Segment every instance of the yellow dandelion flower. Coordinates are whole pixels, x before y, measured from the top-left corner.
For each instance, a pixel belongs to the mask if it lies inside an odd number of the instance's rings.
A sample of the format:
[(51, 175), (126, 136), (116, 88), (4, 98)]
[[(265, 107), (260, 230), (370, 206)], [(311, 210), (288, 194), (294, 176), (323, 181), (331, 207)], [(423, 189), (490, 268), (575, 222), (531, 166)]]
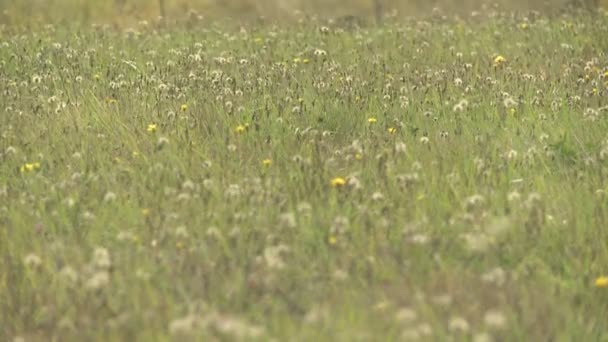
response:
[(355, 99), (356, 102), (359, 102), (361, 100), (360, 96), (356, 96)]
[(23, 173), (28, 172), (35, 171), (40, 169), (40, 163), (38, 162), (35, 162), (31, 163), (26, 163), (20, 167), (20, 171)]
[(397, 129), (394, 127), (389, 127), (387, 130), (389, 134), (393, 134), (396, 133)]
[(101, 75), (99, 74), (95, 74), (94, 77), (95, 80), (99, 81), (101, 79)]
[(520, 24), (520, 28), (524, 30), (528, 29), (529, 27), (528, 23), (525, 22)]
[(495, 66), (499, 66), (507, 62), (506, 58), (501, 55), (499, 55), (494, 58), (494, 64)]
[(301, 59), (297, 57), (293, 59), (293, 62), (296, 63), (296, 64), (301, 62)]
[(244, 133), (247, 129), (248, 128), (244, 125), (239, 125), (235, 128), (235, 132), (239, 134)]
[(595, 281), (595, 287), (600, 288), (608, 288), (608, 276), (600, 276), (602, 277), (598, 277)]
[(263, 166), (264, 166), (268, 167), (272, 165), (272, 160), (270, 159), (264, 159), (262, 162)]
[(339, 187), (343, 187), (345, 184), (346, 186), (346, 181), (344, 178), (340, 177), (336, 177), (331, 180), (331, 186), (336, 188)]
[(367, 119), (368, 123), (372, 124), (377, 122), (377, 119), (375, 117), (371, 117)]
[(188, 107), (188, 105), (187, 104), (183, 104), (180, 106), (180, 110), (183, 112), (187, 111)]
[(598, 93), (598, 89), (597, 88), (593, 88), (592, 91), (593, 95), (597, 95)]
[(157, 130), (157, 125), (155, 124), (149, 124), (147, 127), (147, 132), (152, 133), (156, 132)]
[(304, 58), (302, 62), (305, 64), (307, 64), (311, 61), (309, 59), (305, 58), (305, 60)]
[(331, 235), (328, 239), (328, 243), (331, 245), (336, 245), (337, 243), (337, 238), (335, 236)]
[(357, 160), (361, 160), (363, 157), (361, 153), (356, 153), (355, 155), (355, 159)]

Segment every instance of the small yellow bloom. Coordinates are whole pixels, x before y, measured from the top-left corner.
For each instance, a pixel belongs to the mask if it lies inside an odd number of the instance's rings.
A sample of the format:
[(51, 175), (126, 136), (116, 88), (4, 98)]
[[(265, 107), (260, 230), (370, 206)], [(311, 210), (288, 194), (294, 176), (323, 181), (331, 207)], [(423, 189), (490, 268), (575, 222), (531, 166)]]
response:
[(155, 124), (149, 124), (147, 127), (147, 132), (152, 133), (156, 132), (157, 130), (157, 125)]
[(529, 27), (528, 23), (525, 22), (520, 24), (520, 28), (524, 30), (528, 29)]
[(35, 171), (40, 169), (40, 163), (38, 162), (34, 162), (32, 163), (25, 163), (25, 164), (21, 166), (20, 170), (22, 173), (27, 172)]
[(510, 110), (509, 110), (511, 115), (514, 115), (516, 113), (516, 109), (514, 108), (510, 108)]
[(260, 37), (256, 37), (254, 40), (255, 43), (262, 43), (263, 41), (264, 40)]
[(305, 60), (304, 58), (302, 62), (305, 64), (307, 64), (311, 61), (309, 59), (305, 58)]
[(593, 88), (592, 91), (593, 95), (597, 95), (598, 93), (598, 89), (597, 88)]
[(144, 217), (149, 216), (150, 212), (150, 209), (149, 208), (145, 208), (141, 210), (141, 212)]
[(393, 134), (396, 133), (397, 129), (394, 127), (389, 127), (387, 130), (389, 134)]
[(338, 187), (343, 187), (345, 184), (346, 186), (346, 181), (344, 178), (340, 177), (336, 177), (331, 180), (331, 184), (332, 186), (337, 188)]
[(336, 245), (337, 243), (337, 238), (335, 236), (331, 235), (328, 239), (328, 243), (331, 245)]
[(270, 159), (264, 159), (262, 162), (263, 165), (267, 167), (271, 166), (272, 164), (272, 160)]
[(244, 133), (247, 129), (248, 128), (244, 125), (239, 125), (235, 128), (235, 132), (239, 134)]
[(377, 122), (377, 119), (374, 117), (369, 117), (367, 121), (372, 124)]
[(95, 74), (94, 77), (95, 80), (99, 81), (101, 79), (101, 75), (99, 74)]
[(602, 277), (598, 277), (595, 281), (595, 287), (600, 288), (608, 288), (608, 276), (600, 276)]
[(506, 58), (500, 55), (499, 55), (494, 58), (494, 64), (495, 66), (499, 66), (503, 64), (507, 61)]
[(181, 111), (183, 112), (187, 111), (188, 107), (188, 105), (186, 104), (182, 104), (180, 108)]
[(356, 96), (355, 99), (356, 102), (359, 102), (361, 100), (360, 96)]
[(293, 59), (293, 62), (296, 63), (296, 64), (301, 62), (301, 59), (298, 57), (297, 57)]
[(363, 157), (361, 153), (356, 153), (355, 155), (355, 159), (357, 160), (361, 160)]

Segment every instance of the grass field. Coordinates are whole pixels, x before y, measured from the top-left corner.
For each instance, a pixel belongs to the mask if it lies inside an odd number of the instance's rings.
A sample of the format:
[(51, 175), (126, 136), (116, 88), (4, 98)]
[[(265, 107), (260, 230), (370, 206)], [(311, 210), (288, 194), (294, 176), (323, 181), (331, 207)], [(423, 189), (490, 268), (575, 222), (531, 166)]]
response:
[(556, 16), (513, 14), (486, 9), (473, 16), (458, 18), (436, 14), (415, 19), (390, 18), (381, 26), (305, 18), (290, 25), (252, 24), (239, 28), (232, 24), (187, 18), (171, 24), (150, 20), (125, 29), (100, 25), (3, 26), (0, 35), (0, 341), (419, 341), (608, 341), (608, 92), (608, 17), (603, 13), (573, 13)]

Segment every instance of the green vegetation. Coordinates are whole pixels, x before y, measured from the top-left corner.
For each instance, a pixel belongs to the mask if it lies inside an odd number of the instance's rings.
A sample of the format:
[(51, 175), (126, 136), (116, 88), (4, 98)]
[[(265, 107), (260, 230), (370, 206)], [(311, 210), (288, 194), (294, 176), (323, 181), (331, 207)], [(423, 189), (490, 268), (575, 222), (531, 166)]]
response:
[(276, 341), (431, 340), (517, 341), (564, 340), (598, 341), (608, 339), (608, 230), (608, 104), (608, 17), (602, 13), (574, 13), (557, 17), (516, 15), (484, 9), (475, 16), (455, 18), (437, 13), (425, 19), (389, 18), (382, 27), (343, 18), (332, 22), (307, 17), (288, 25), (251, 24), (242, 28), (189, 17), (172, 24), (154, 20), (124, 30), (116, 27), (59, 24), (28, 30), (14, 24), (0, 30), (0, 341), (139, 341), (272, 340)]

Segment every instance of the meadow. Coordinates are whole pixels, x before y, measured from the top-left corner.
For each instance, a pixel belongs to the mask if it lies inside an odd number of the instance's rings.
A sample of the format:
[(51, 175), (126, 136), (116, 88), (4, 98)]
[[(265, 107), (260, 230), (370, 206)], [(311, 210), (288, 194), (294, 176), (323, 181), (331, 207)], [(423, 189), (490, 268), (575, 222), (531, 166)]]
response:
[(605, 12), (515, 13), (489, 6), (461, 17), (440, 9), (419, 17), (390, 16), (379, 26), (369, 20), (344, 17), (331, 20), (297, 11), (291, 23), (215, 21), (193, 14), (174, 20), (150, 18), (124, 26), (87, 23), (19, 24), (17, 19), (0, 27), (0, 341), (544, 341), (608, 341), (608, 57), (608, 16)]

